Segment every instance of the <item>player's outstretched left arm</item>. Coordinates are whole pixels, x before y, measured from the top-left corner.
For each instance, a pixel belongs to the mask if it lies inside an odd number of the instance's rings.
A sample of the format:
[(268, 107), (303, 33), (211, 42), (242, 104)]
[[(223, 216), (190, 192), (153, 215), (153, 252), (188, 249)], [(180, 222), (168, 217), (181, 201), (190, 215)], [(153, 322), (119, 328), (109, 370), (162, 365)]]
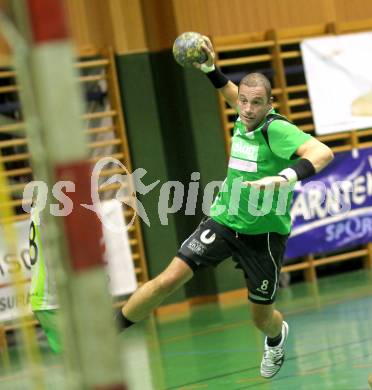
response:
[(309, 160), (313, 166), (315, 171), (314, 173), (318, 173), (323, 169), (333, 160), (334, 156), (332, 150), (327, 146), (315, 138), (311, 138), (311, 139), (307, 141), (298, 148), (296, 152), (296, 155), (303, 159)]
[(311, 139), (302, 144), (296, 151), (296, 155), (300, 157), (300, 158), (294, 165), (279, 172), (277, 176), (264, 177), (264, 178), (254, 181), (250, 181), (244, 182), (244, 184), (259, 188), (272, 185), (276, 186), (282, 183), (287, 182), (294, 184), (296, 181), (305, 179), (319, 172), (323, 169), (333, 160), (334, 156), (332, 150), (327, 146), (315, 138), (311, 138)]
[(227, 102), (232, 108), (237, 109), (238, 90), (238, 86), (228, 79), (222, 73), (215, 65), (215, 52), (212, 44), (210, 40), (207, 36), (203, 36), (205, 43), (201, 46), (207, 55), (207, 61), (201, 64), (195, 62), (193, 65), (204, 72), (218, 91), (221, 92), (223, 96)]

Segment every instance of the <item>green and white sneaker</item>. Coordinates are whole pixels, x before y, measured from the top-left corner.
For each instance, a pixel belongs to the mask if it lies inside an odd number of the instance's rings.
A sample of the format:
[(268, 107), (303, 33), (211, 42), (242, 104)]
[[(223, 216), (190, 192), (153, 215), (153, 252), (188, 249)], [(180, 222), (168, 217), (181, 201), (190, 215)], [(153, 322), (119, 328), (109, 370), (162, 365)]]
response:
[(262, 377), (267, 378), (271, 378), (276, 375), (279, 371), (284, 361), (285, 356), (284, 349), (288, 336), (289, 331), (289, 327), (287, 323), (283, 320), (282, 329), (282, 339), (279, 345), (275, 346), (276, 347), (271, 347), (267, 345), (267, 337), (265, 338), (264, 351), (263, 359), (262, 359), (260, 371)]

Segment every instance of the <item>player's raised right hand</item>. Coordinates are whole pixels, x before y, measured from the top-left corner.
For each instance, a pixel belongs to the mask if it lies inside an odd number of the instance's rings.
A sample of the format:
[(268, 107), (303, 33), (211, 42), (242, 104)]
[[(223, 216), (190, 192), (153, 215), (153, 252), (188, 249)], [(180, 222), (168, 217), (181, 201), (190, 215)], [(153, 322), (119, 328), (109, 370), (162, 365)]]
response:
[(215, 56), (215, 52), (212, 44), (210, 40), (207, 36), (203, 35), (204, 42), (205, 42), (201, 47), (206, 54), (207, 56), (207, 60), (203, 63), (202, 64), (198, 63), (197, 62), (193, 63), (193, 66), (205, 72), (211, 71), (214, 65)]

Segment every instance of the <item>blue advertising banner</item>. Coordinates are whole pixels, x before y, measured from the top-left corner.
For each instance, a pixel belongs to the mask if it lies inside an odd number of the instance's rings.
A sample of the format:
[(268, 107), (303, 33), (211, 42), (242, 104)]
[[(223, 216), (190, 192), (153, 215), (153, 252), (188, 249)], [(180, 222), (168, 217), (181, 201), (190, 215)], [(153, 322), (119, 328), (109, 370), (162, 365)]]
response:
[(332, 163), (320, 173), (313, 177), (296, 184), (291, 208), (292, 224), (292, 231), (289, 239), (285, 257), (289, 259), (309, 254), (314, 254), (333, 251), (349, 246), (366, 243), (372, 241), (372, 148), (344, 152), (336, 154)]

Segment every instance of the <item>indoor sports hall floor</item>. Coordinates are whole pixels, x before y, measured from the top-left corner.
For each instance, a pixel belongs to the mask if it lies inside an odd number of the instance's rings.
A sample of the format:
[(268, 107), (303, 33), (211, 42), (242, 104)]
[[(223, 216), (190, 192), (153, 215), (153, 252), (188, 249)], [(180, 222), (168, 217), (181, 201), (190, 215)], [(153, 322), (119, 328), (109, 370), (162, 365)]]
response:
[[(259, 370), (263, 344), (261, 334), (253, 328), (245, 301), (241, 300), (221, 307), (215, 303), (194, 308), (191, 314), (168, 320), (162, 316), (160, 323), (150, 320), (129, 329), (119, 336), (128, 384), (129, 390), (174, 389), (224, 389), (327, 390), (357, 390), (368, 389), (367, 378), (372, 369), (372, 271), (359, 270), (335, 276), (319, 278), (317, 285), (299, 283), (280, 291), (278, 306), (285, 315), (290, 327), (286, 362), (281, 371), (273, 380), (260, 379)], [(12, 350), (13, 368), (6, 372), (2, 369), (0, 379), (0, 390), (10, 390), (27, 389), (26, 383), (30, 383), (27, 373), (17, 368), (16, 353)], [(47, 389), (63, 389), (61, 361), (43, 348)]]

